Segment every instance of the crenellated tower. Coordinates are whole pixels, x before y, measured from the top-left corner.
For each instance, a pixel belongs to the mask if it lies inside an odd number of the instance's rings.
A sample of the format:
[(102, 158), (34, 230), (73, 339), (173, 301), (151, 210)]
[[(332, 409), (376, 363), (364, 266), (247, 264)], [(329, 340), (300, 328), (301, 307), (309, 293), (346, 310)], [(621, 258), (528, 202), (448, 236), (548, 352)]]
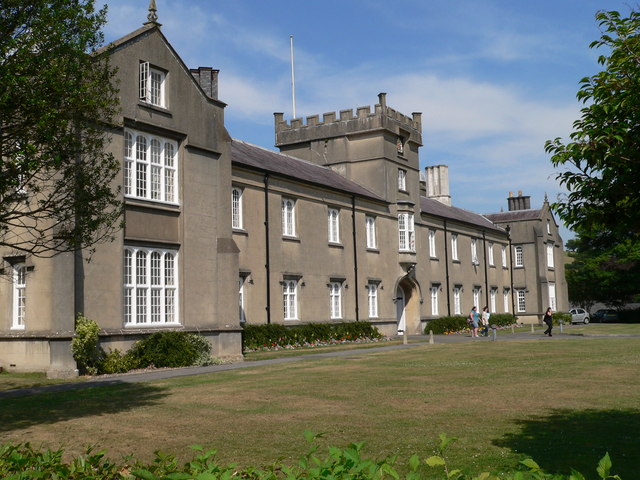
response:
[(389, 202), (411, 208), (419, 205), (419, 148), (422, 144), (421, 113), (414, 113), (409, 117), (387, 106), (385, 93), (379, 93), (379, 102), (371, 110), (370, 106), (358, 107), (355, 111), (351, 109), (341, 110), (338, 115), (334, 112), (324, 113), (321, 120), (319, 115), (306, 116), (306, 124), (300, 117), (287, 122), (282, 113), (275, 113), (275, 144), (284, 153), (331, 168), (342, 175), (366, 187)]

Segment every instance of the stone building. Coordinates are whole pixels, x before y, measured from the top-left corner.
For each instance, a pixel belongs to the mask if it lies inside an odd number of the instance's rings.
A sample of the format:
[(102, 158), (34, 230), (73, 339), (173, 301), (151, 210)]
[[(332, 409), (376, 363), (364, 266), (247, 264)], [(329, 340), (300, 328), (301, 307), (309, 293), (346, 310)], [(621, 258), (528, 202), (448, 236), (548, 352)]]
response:
[(407, 116), (387, 106), (385, 93), (379, 95), (377, 105), (287, 121), (282, 113), (275, 113), (276, 152), (230, 138), (224, 126), (224, 103), (217, 98), (218, 71), (211, 68), (188, 69), (164, 36), (154, 16), (141, 28), (106, 47), (119, 76), (121, 116), (111, 135), (110, 151), (123, 162), (120, 180), (125, 206), (125, 226), (114, 242), (98, 245), (90, 263), (83, 262), (81, 251), (44, 259), (16, 255), (8, 249), (0, 251), (3, 271), (12, 273), (13, 282), (0, 282), (0, 366), (9, 370), (40, 370), (52, 376), (73, 375), (76, 367), (70, 349), (77, 312), (99, 322), (103, 347), (124, 349), (151, 332), (176, 329), (201, 333), (211, 341), (214, 357), (241, 360), (241, 324), (371, 321), (386, 335), (422, 333), (429, 320), (446, 315), (467, 314), (472, 306), (488, 306), (492, 312), (514, 312), (523, 320), (538, 322), (547, 302), (562, 310), (568, 309), (561, 240), (547, 203), (539, 210), (530, 210), (527, 197), (511, 197), (508, 212), (485, 216), (451, 205), (448, 166), (432, 166), (420, 172), (419, 150), (422, 144), (421, 114)]

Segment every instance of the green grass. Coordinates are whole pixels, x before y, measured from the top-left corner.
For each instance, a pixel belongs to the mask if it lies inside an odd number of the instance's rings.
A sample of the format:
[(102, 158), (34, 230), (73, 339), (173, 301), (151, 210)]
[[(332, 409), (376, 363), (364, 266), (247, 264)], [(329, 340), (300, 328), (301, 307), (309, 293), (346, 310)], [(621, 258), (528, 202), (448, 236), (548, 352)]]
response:
[(0, 391), (14, 389), (34, 387), (46, 385), (51, 385), (63, 383), (67, 383), (71, 381), (83, 381), (83, 379), (48, 379), (44, 373), (10, 373), (5, 371), (5, 372), (0, 373)]
[(594, 478), (597, 461), (608, 451), (612, 456), (615, 472), (628, 480), (636, 477), (640, 439), (640, 374), (640, 338), (559, 338), (552, 341), (522, 341), (424, 345), (411, 349), (372, 353), (364, 350), (345, 357), (317, 359), (133, 385), (127, 384), (0, 400), (0, 438), (4, 441), (29, 441), (33, 444), (64, 448), (70, 454), (81, 453), (87, 444), (97, 444), (115, 458), (130, 454), (149, 460), (156, 449), (187, 456), (187, 445), (197, 444), (218, 449), (219, 460), (247, 465), (266, 464), (280, 457), (293, 461), (308, 450), (301, 433), (306, 429), (325, 433), (322, 444), (343, 446), (353, 441), (366, 441), (364, 452), (373, 457), (398, 454), (403, 463), (414, 452), (425, 458), (433, 453), (440, 432), (461, 438), (449, 450), (450, 464), (472, 473), (510, 469), (527, 456), (535, 458), (547, 471), (568, 473), (571, 466)]

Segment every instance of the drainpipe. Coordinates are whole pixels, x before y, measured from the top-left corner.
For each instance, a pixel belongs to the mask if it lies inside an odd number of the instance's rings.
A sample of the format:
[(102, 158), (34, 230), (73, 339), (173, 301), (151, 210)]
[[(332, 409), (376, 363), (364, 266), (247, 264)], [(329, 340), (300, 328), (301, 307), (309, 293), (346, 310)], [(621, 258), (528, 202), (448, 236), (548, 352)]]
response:
[(355, 317), (356, 321), (360, 321), (359, 314), (359, 288), (358, 269), (357, 246), (356, 222), (355, 199), (355, 194), (352, 198), (352, 223), (353, 245), (354, 264), (355, 298)]
[(445, 272), (446, 280), (447, 302), (447, 311), (448, 316), (451, 316), (450, 293), (449, 265), (448, 256), (448, 250), (447, 227), (447, 222), (444, 218), (444, 235), (445, 257)]
[(269, 192), (269, 175), (267, 172), (264, 176), (264, 219), (265, 233), (265, 254), (266, 286), (266, 316), (267, 324), (271, 324), (271, 304), (270, 300), (271, 294), (270, 261), (270, 235), (269, 212), (268, 194)]
[(488, 281), (487, 258), (486, 237), (486, 233), (483, 229), (482, 235), (483, 233), (483, 239), (484, 261), (484, 265), (485, 287), (485, 306), (489, 306), (489, 298)]

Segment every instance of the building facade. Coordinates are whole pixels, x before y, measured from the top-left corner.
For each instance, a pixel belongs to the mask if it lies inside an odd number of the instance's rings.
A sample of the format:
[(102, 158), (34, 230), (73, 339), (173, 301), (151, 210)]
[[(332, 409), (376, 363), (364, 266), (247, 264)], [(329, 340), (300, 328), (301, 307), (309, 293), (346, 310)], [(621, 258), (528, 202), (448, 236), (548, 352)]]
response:
[(117, 185), (122, 189), (125, 225), (113, 243), (98, 245), (90, 263), (84, 262), (85, 252), (63, 254), (48, 260), (1, 251), (2, 268), (12, 281), (0, 283), (0, 366), (9, 370), (41, 370), (52, 376), (73, 375), (76, 371), (70, 347), (77, 312), (99, 322), (102, 347), (125, 349), (151, 331), (176, 330), (198, 332), (210, 340), (214, 357), (241, 360), (241, 324), (370, 321), (386, 335), (422, 333), (429, 320), (447, 315), (467, 314), (472, 306), (488, 306), (492, 312), (513, 312), (526, 321), (539, 321), (547, 304), (560, 310), (568, 308), (561, 239), (547, 203), (539, 210), (531, 210), (523, 195), (509, 199), (509, 212), (483, 216), (451, 205), (448, 167), (441, 165), (420, 170), (419, 148), (422, 144), (421, 114), (407, 116), (387, 106), (385, 93), (379, 95), (377, 105), (287, 121), (280, 112), (274, 115), (277, 152), (232, 139), (224, 127), (224, 103), (217, 98), (217, 69), (188, 69), (162, 33), (153, 17), (143, 27), (106, 47), (118, 72), (122, 113), (111, 134), (110, 151), (122, 161), (122, 174)]

